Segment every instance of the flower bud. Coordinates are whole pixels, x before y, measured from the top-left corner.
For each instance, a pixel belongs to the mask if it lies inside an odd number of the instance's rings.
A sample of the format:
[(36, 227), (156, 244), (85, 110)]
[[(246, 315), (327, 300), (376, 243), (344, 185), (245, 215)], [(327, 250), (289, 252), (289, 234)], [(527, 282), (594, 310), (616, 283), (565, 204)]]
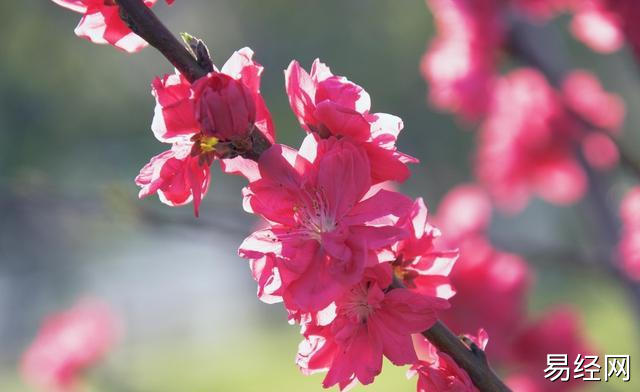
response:
[(202, 131), (206, 136), (215, 137), (221, 140), (239, 140), (247, 137), (253, 127), (256, 120), (256, 105), (251, 91), (241, 82), (223, 73), (213, 72), (195, 82), (194, 86), (196, 109), (196, 118), (200, 125)]

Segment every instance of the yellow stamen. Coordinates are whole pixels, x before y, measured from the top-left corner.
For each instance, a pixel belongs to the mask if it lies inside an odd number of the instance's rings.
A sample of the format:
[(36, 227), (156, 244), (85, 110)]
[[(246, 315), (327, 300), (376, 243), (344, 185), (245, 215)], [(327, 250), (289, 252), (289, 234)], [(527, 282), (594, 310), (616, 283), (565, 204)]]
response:
[(218, 138), (214, 137), (203, 137), (200, 141), (200, 148), (202, 152), (206, 153), (211, 152), (215, 150), (215, 147), (219, 140)]

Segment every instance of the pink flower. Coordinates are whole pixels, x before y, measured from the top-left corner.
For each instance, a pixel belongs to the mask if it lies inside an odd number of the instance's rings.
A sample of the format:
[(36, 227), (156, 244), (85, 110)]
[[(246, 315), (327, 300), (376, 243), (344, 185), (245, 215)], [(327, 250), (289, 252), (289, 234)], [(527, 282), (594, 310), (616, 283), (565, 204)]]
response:
[(584, 359), (584, 355), (592, 355), (596, 354), (583, 335), (583, 327), (578, 314), (570, 307), (560, 307), (547, 312), (539, 319), (523, 329), (513, 344), (514, 360), (519, 364), (518, 368), (521, 374), (529, 375), (535, 381), (544, 381), (544, 391), (565, 391), (579, 386), (580, 379), (572, 379), (567, 383), (553, 383), (544, 379), (541, 365), (546, 364), (547, 354), (552, 353), (567, 354), (569, 361), (574, 361), (580, 353)]
[[(624, 42), (624, 33), (618, 15), (614, 12), (615, 6), (610, 9), (606, 8), (607, 1), (595, 0), (583, 0), (574, 3), (575, 14), (571, 23), (571, 31), (575, 37), (587, 45), (592, 49), (601, 53), (611, 53), (621, 48)], [(622, 4), (626, 1), (621, 1), (615, 0)]]
[[(248, 134), (245, 132), (256, 130), (262, 133), (270, 142), (274, 142), (275, 133), (270, 114), (260, 94), (260, 77), (263, 67), (252, 60), (253, 52), (248, 48), (243, 48), (232, 55), (220, 71), (216, 71), (195, 82), (197, 87), (192, 86), (179, 72), (154, 79), (152, 86), (152, 93), (156, 99), (156, 104), (152, 130), (157, 139), (163, 142), (172, 143), (172, 149), (153, 158), (141, 171), (135, 182), (142, 188), (139, 194), (140, 198), (157, 193), (163, 203), (173, 206), (179, 206), (194, 201), (194, 211), (197, 217), (199, 206), (210, 185), (210, 165), (218, 157), (218, 151), (223, 151), (228, 158), (221, 159), (221, 165), (225, 173), (240, 174), (251, 180), (259, 177), (256, 163), (240, 156), (234, 156), (232, 144)], [(233, 85), (236, 92), (241, 90), (243, 95), (240, 101), (229, 99), (223, 105), (227, 110), (220, 111), (213, 116), (197, 117), (197, 102), (196, 98), (204, 94), (212, 98), (209, 86), (215, 80), (224, 80), (226, 86)], [(212, 128), (215, 123), (233, 125), (238, 113), (244, 112), (247, 117), (244, 129), (223, 126), (224, 129)], [(225, 94), (232, 94), (225, 88)]]
[(621, 241), (618, 248), (621, 266), (630, 278), (640, 282), (640, 187), (633, 187), (625, 196), (621, 203), (620, 209), (620, 213), (623, 224), (622, 235)]
[(517, 255), (496, 250), (479, 238), (466, 240), (460, 248), (461, 256), (449, 277), (457, 294), (451, 299), (452, 309), (442, 313), (441, 318), (453, 331), (458, 332), (466, 330), (484, 328), (495, 338), (488, 353), (489, 357), (496, 360), (503, 360), (508, 357), (509, 347), (517, 329), (524, 321), (526, 306), (526, 299), (531, 279), (531, 273), (525, 261)]
[(602, 133), (592, 132), (583, 137), (581, 145), (582, 154), (586, 160), (592, 167), (603, 170), (608, 170), (614, 168), (619, 161), (619, 153), (618, 148), (612, 139)]
[(497, 85), (491, 110), (480, 131), (475, 170), (478, 178), (489, 190), (497, 204), (505, 210), (515, 212), (524, 208), (532, 194), (536, 194), (546, 200), (555, 204), (569, 204), (575, 202), (586, 192), (586, 177), (574, 155), (575, 146), (582, 136), (581, 130), (567, 114), (556, 93), (539, 72), (532, 69), (521, 69), (512, 72), (501, 79)]
[(610, 13), (611, 18), (615, 20), (620, 28), (624, 33), (626, 40), (632, 48), (637, 59), (640, 58), (640, 27), (637, 22), (640, 17), (640, 8), (639, 8), (636, 0), (600, 0), (604, 6), (604, 9)]
[(371, 175), (373, 184), (387, 180), (405, 181), (411, 173), (405, 164), (419, 162), (414, 158), (398, 152), (395, 146), (396, 139), (403, 126), (402, 120), (398, 117), (383, 113), (370, 114), (370, 97), (361, 87), (349, 81), (344, 77), (333, 75), (327, 66), (316, 59), (309, 74), (293, 60), (285, 72), (285, 84), (291, 107), (303, 128), (308, 132), (316, 133), (324, 138), (332, 135), (338, 137), (349, 137), (354, 142), (362, 146), (369, 158), (371, 166)]
[(449, 300), (456, 292), (450, 282), (449, 276), (458, 256), (457, 251), (453, 250), (444, 251), (436, 249), (435, 242), (440, 235), (439, 230), (427, 222), (427, 209), (422, 198), (418, 198), (414, 203), (406, 220), (402, 225), (409, 233), (409, 237), (394, 244), (393, 249), (396, 258), (392, 263), (396, 277), (408, 288), (429, 296), (437, 296)]
[[(127, 52), (131, 53), (139, 51), (147, 45), (145, 41), (130, 30), (130, 29), (120, 17), (120, 11), (118, 6), (114, 0), (51, 0), (61, 6), (84, 15), (75, 30), (76, 35), (97, 44), (109, 44)], [(148, 7), (152, 7), (158, 0), (145, 0), (144, 2)]]
[[(419, 361), (415, 363), (407, 373), (408, 377), (412, 377), (418, 373), (417, 392), (477, 392), (478, 390), (474, 385), (466, 371), (460, 367), (450, 356), (445, 353), (440, 351), (421, 335), (414, 335), (413, 339)], [(488, 336), (484, 330), (480, 330), (477, 337), (468, 336), (477, 344), (480, 349), (485, 349), (488, 341)]]
[(64, 392), (74, 390), (75, 384), (83, 371), (97, 363), (115, 342), (117, 335), (117, 321), (112, 311), (106, 304), (94, 301), (82, 301), (70, 309), (51, 316), (45, 320), (35, 339), (23, 355), (21, 363), (21, 371), (24, 378), (29, 384), (43, 391), (54, 392)]
[(245, 139), (253, 128), (256, 118), (256, 106), (251, 92), (242, 82), (222, 73), (214, 72), (198, 80), (194, 85), (194, 90), (196, 106), (196, 117), (202, 128), (202, 132), (206, 135), (225, 140), (240, 140)]
[(630, 278), (636, 281), (640, 281), (640, 227), (636, 226), (637, 227), (624, 228), (621, 240), (618, 246), (618, 250), (620, 258), (620, 262), (623, 270)]
[(192, 97), (191, 84), (187, 79), (177, 71), (173, 74), (168, 74), (161, 77), (156, 77), (152, 83), (152, 94), (156, 100), (156, 104), (151, 128), (156, 138), (162, 142), (171, 142), (200, 132), (200, 126), (195, 117), (195, 105)]
[(417, 359), (410, 334), (418, 333), (431, 327), (436, 322), (436, 311), (447, 307), (447, 301), (440, 298), (425, 296), (406, 289), (383, 290), (392, 282), (388, 273), (381, 279), (367, 278), (347, 291), (335, 304), (335, 316), (328, 325), (308, 325), (303, 328), (305, 339), (300, 345), (296, 361), (305, 374), (329, 370), (323, 382), (325, 389), (337, 384), (342, 390), (353, 384), (356, 380), (365, 385), (371, 383), (381, 370), (383, 354), (396, 366), (415, 363)]
[(244, 241), (239, 250), (241, 257), (256, 260), (271, 255), (268, 271), (261, 268), (260, 277), (266, 272), (271, 278), (260, 278), (262, 282), (279, 281), (285, 304), (288, 310), (316, 311), (324, 308), (361, 280), (365, 267), (379, 262), (375, 251), (388, 246), (406, 236), (406, 231), (394, 226), (411, 205), (410, 199), (398, 193), (383, 190), (363, 200), (371, 185), (369, 163), (365, 150), (345, 139), (333, 138), (318, 140), (312, 135), (308, 135), (299, 153), (278, 144), (262, 154), (259, 163), (260, 179), (251, 182), (245, 190), (245, 209), (258, 214), (270, 222), (272, 227), (254, 233)]
[[(224, 113), (219, 116), (204, 116), (201, 120), (206, 120), (206, 124), (200, 124), (197, 117), (197, 99), (204, 94), (210, 94), (212, 90), (209, 85), (214, 84), (216, 80), (224, 80), (225, 86), (234, 86), (234, 91), (243, 93), (242, 100), (232, 101), (236, 98), (230, 98), (229, 104), (236, 103), (229, 107), (236, 115), (241, 111), (251, 112), (253, 116), (246, 115), (257, 129), (264, 134), (269, 141), (274, 142), (275, 132), (270, 114), (260, 93), (260, 79), (264, 68), (252, 59), (253, 51), (246, 47), (235, 52), (221, 68), (195, 82), (193, 86), (179, 72), (154, 79), (152, 84), (156, 105), (152, 129), (159, 141), (170, 142), (185, 136), (191, 137), (197, 133), (204, 132), (209, 136), (215, 136), (219, 139), (236, 138), (233, 134), (233, 128), (229, 133), (228, 128), (216, 136), (212, 126), (217, 122), (223, 123), (231, 121), (235, 118)], [(233, 91), (225, 89), (225, 94)]]
[(562, 89), (566, 105), (575, 112), (595, 126), (613, 131), (617, 131), (621, 125), (625, 114), (625, 107), (624, 102), (619, 95), (611, 93), (607, 93), (602, 87), (597, 77), (588, 71), (578, 70), (574, 70), (563, 80)]
[(622, 238), (618, 246), (618, 250), (620, 257), (621, 267), (630, 278), (636, 281), (640, 281), (640, 228), (636, 227), (634, 228), (627, 228), (623, 231)]
[(574, 35), (595, 51), (603, 53), (610, 53), (620, 48), (625, 40), (629, 43), (636, 56), (640, 57), (640, 30), (637, 21), (640, 16), (640, 11), (635, 0), (583, 0), (574, 2), (573, 7), (575, 14), (572, 22), (571, 29)]
[(546, 392), (545, 386), (546, 388), (545, 382), (549, 382), (541, 376), (537, 378), (527, 374), (514, 374), (516, 375), (511, 375), (505, 379), (505, 384), (514, 392)]
[(440, 205), (435, 220), (436, 224), (443, 230), (440, 247), (447, 249), (458, 246), (460, 252), (460, 256), (449, 277), (457, 293), (450, 301), (453, 307), (440, 316), (455, 333), (483, 328), (494, 338), (488, 353), (491, 359), (505, 359), (508, 355), (511, 342), (524, 319), (526, 297), (532, 274), (524, 260), (517, 255), (503, 252), (496, 249), (488, 242), (487, 233), (491, 217), (491, 206), (487, 194), (477, 185), (468, 184), (455, 187), (445, 196)]
[[(210, 184), (210, 166), (212, 158), (212, 149), (215, 142), (211, 137), (209, 141), (205, 140), (196, 144), (189, 141), (178, 142), (173, 145), (172, 149), (164, 152), (152, 158), (150, 162), (142, 168), (135, 180), (136, 184), (142, 188), (139, 193), (139, 197), (143, 198), (157, 193), (162, 202), (171, 206), (181, 206), (193, 201), (195, 215), (199, 216), (199, 207), (202, 199), (207, 192)], [(203, 150), (201, 154), (192, 154), (197, 149)]]
[(436, 219), (439, 228), (444, 232), (448, 243), (452, 244), (463, 241), (467, 238), (477, 234), (484, 234), (488, 229), (491, 221), (492, 211), (492, 207), (491, 202), (486, 192), (479, 186), (475, 184), (461, 184), (449, 190), (440, 203)]
[(489, 108), (489, 100), (495, 79), (496, 58), (503, 40), (503, 29), (498, 2), (494, 0), (462, 0), (458, 1), (442, 0), (427, 0), (427, 4), (433, 14), (435, 20), (437, 35), (431, 43), (421, 62), (421, 71), (429, 86), (429, 96), (432, 103), (438, 108), (458, 113), (467, 118), (475, 119), (485, 114)]
[(630, 227), (631, 226), (640, 226), (640, 187), (636, 186), (629, 190), (621, 202), (620, 209), (620, 215), (624, 226)]

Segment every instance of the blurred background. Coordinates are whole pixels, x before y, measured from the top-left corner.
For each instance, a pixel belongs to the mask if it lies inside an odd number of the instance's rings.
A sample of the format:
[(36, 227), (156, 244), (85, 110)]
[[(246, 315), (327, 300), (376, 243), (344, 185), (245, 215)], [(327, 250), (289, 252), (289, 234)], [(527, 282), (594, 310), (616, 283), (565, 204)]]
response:
[[(99, 297), (109, 302), (124, 319), (126, 334), (104, 364), (89, 375), (93, 391), (320, 391), (322, 375), (303, 377), (293, 362), (299, 339), (297, 327), (287, 325), (283, 309), (258, 302), (247, 263), (236, 255), (237, 247), (257, 222), (241, 209), (240, 191), (244, 180), (214, 172), (212, 188), (201, 206), (201, 218), (194, 219), (192, 207), (167, 208), (154, 197), (139, 202), (133, 179), (149, 158), (165, 149), (150, 132), (154, 103), (149, 84), (154, 76), (173, 71), (167, 61), (152, 48), (130, 57), (110, 47), (93, 45), (73, 35), (79, 16), (48, 1), (0, 1), (2, 43), (0, 62), (0, 391), (27, 391), (17, 372), (17, 363), (46, 315), (71, 306), (79, 296)], [(265, 68), (261, 89), (275, 120), (279, 141), (297, 147), (305, 135), (290, 110), (284, 89), (283, 70), (295, 58), (307, 69), (317, 56), (338, 73), (367, 88), (375, 110), (399, 115), (405, 122), (398, 148), (422, 160), (401, 190), (414, 197), (423, 196), (433, 211), (449, 188), (472, 179), (470, 160), (474, 135), (448, 114), (436, 112), (426, 102), (427, 87), (419, 72), (419, 61), (433, 33), (433, 21), (422, 0), (328, 0), (320, 2), (233, 0), (181, 0), (171, 9), (160, 3), (155, 10), (173, 32), (186, 31), (207, 41), (216, 64), (221, 65), (235, 49), (250, 45)], [(584, 204), (561, 209), (536, 200), (519, 216), (495, 216), (490, 235), (497, 247), (525, 255), (538, 275), (530, 300), (531, 314), (560, 302), (581, 308), (588, 337), (606, 354), (628, 354), (639, 359), (638, 310), (622, 288), (593, 262), (593, 227), (584, 216)], [(629, 108), (622, 139), (632, 152), (640, 147), (639, 116), (633, 108), (640, 106), (640, 74), (627, 50), (608, 56), (598, 56), (569, 37), (562, 16), (551, 23), (565, 38), (573, 64), (596, 72), (606, 88), (623, 96)], [(415, 379), (407, 382), (403, 369), (387, 366), (374, 385), (355, 389), (373, 391), (415, 391)], [(633, 374), (631, 384), (596, 383), (592, 390), (634, 390)]]

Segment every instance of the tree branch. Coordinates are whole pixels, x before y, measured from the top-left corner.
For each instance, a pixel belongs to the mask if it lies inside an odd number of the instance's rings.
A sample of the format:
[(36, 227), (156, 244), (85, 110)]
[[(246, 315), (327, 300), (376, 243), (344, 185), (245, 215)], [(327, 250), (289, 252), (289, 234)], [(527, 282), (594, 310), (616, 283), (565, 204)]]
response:
[(159, 51), (191, 82), (192, 82), (204, 76), (208, 73), (206, 69), (200, 65), (190, 52), (186, 48), (168, 29), (157, 17), (150, 8), (147, 7), (142, 0), (116, 0), (120, 8), (122, 18), (134, 32)]
[(459, 337), (452, 333), (444, 323), (437, 321), (432, 327), (421, 334), (425, 337), (441, 351), (446, 353), (454, 359), (456, 363), (468, 373), (475, 386), (482, 392), (510, 392), (510, 390), (493, 371), (490, 366), (483, 351), (473, 344), (471, 349), (466, 346)]
[[(488, 362), (484, 351), (472, 343), (469, 347), (465, 344), (461, 338), (457, 336), (441, 321), (437, 320), (435, 324), (430, 328), (422, 332), (422, 335), (430, 341), (436, 348), (452, 357), (457, 364), (467, 372), (476, 387), (482, 392), (512, 392), (492, 370)], [(394, 277), (391, 288), (396, 289), (406, 289), (403, 283)]]

